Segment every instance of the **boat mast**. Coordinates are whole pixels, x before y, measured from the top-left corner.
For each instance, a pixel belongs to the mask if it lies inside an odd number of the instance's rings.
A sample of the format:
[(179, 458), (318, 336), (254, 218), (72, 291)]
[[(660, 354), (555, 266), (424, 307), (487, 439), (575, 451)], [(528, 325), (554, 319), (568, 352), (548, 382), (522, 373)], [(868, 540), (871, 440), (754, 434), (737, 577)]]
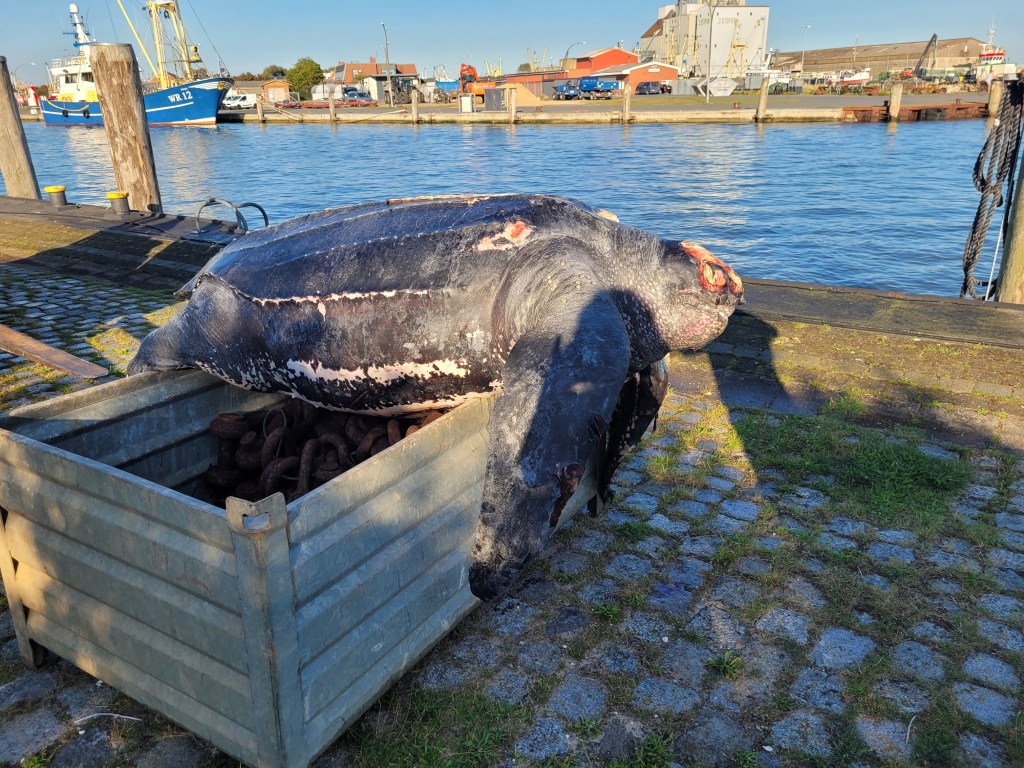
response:
[(175, 32), (177, 47), (183, 67), (185, 80), (190, 81), (194, 79), (192, 64), (194, 60), (198, 60), (198, 49), (190, 44), (181, 18), (178, 0), (164, 1), (165, 8), (171, 17), (171, 22)]
[(147, 2), (147, 8), (151, 20), (155, 50), (157, 61), (156, 74), (159, 79), (159, 85), (160, 89), (167, 89), (170, 85), (169, 78), (165, 66), (163, 46), (159, 36), (161, 31), (159, 17), (159, 9), (155, 2)]
[(72, 2), (69, 7), (74, 35), (75, 39), (74, 46), (78, 51), (77, 58), (87, 63), (89, 59), (90, 50), (89, 45), (94, 41), (86, 29), (84, 19), (80, 16), (78, 6)]
[[(156, 47), (157, 63), (156, 71), (160, 81), (160, 88), (166, 88), (180, 80), (189, 81), (194, 79), (193, 63), (199, 61), (198, 48), (190, 43), (181, 18), (178, 0), (147, 0), (147, 9), (152, 22), (154, 43)], [(165, 33), (161, 15), (170, 22), (174, 35), (173, 39)], [(170, 48), (171, 57), (169, 60), (164, 45)], [(180, 72), (176, 65), (178, 61), (181, 65)], [(173, 60), (175, 66), (169, 66)]]

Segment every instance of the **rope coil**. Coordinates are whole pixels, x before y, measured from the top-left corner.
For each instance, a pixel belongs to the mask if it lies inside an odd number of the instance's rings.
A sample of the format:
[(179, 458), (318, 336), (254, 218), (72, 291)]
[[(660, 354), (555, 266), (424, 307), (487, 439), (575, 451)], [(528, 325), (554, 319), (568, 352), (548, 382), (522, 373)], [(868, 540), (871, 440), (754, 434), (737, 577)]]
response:
[[(1003, 185), (1007, 188), (1003, 221), (1004, 228), (1013, 204), (1014, 178), (1024, 123), (1024, 81), (1006, 81), (996, 118), (973, 169), (973, 184), (981, 194), (981, 200), (965, 245), (963, 260), (964, 279), (960, 295), (984, 300), (996, 294), (996, 280), (981, 281), (974, 278), (974, 271), (981, 254), (994, 213), (1004, 202)], [(985, 293), (981, 296), (975, 288), (985, 286)]]

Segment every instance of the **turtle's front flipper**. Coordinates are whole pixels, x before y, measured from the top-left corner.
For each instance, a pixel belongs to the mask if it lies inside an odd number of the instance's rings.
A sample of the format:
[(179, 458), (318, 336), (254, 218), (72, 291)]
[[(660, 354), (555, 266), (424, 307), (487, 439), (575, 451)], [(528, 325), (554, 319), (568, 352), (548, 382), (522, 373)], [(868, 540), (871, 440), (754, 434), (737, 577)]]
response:
[(586, 288), (583, 281), (571, 281), (571, 290), (549, 290), (547, 284), (529, 293), (529, 317), (512, 318), (519, 331), (503, 371), (503, 394), (498, 398), (490, 422), (489, 451), (483, 501), (470, 574), (471, 590), (479, 597), (490, 600), (506, 592), (527, 562), (541, 552), (596, 445), (604, 439), (603, 431), (593, 425), (609, 423), (628, 367), (630, 344), (623, 321), (608, 293)]
[(609, 486), (614, 473), (623, 460), (639, 443), (648, 428), (656, 421), (659, 410), (667, 394), (669, 369), (666, 357), (637, 372), (628, 376), (620, 394), (608, 432), (607, 451), (601, 465), (598, 490), (602, 500), (609, 501)]

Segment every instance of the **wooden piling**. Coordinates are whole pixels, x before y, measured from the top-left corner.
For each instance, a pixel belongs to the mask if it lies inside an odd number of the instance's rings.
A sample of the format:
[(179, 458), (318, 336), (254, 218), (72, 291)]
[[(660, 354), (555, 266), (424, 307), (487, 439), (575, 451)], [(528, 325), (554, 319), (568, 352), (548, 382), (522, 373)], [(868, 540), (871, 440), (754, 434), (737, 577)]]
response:
[(0, 173), (3, 177), (8, 195), (14, 197), (40, 199), (41, 195), (20, 116), (5, 56), (0, 56)]
[(900, 113), (903, 91), (903, 83), (898, 81), (893, 84), (890, 96), (889, 106), (887, 120), (890, 122), (898, 122)]
[(262, 124), (265, 123), (265, 119), (262, 99), (262, 95), (261, 97), (257, 98), (256, 105), (257, 119), (258, 123)]
[(1024, 304), (1024, 204), (1021, 199), (1024, 194), (1024, 168), (1018, 166), (1016, 184), (1012, 201), (1012, 210), (1009, 211), (998, 281), (997, 300), (1017, 304)]
[(329, 121), (333, 125), (336, 121), (336, 109), (333, 88), (328, 96)]
[(162, 207), (140, 76), (134, 51), (129, 44), (92, 44), (90, 48), (92, 65), (101, 107), (105, 132), (111, 151), (117, 188), (127, 193), (130, 209), (151, 213), (162, 213)]
[(415, 126), (419, 121), (419, 107), (420, 95), (419, 90), (414, 88), (411, 95), (411, 104), (412, 122)]
[(758, 106), (755, 115), (755, 121), (762, 122), (766, 120), (767, 116), (767, 107), (769, 84), (769, 77), (765, 76), (762, 80), (759, 95)]
[(1004, 84), (1001, 79), (992, 81), (989, 87), (988, 112), (990, 118), (997, 117), (1004, 89)]
[(631, 102), (632, 88), (628, 83), (624, 83), (623, 90), (622, 125), (628, 125), (631, 120)]
[(509, 118), (509, 125), (514, 127), (516, 118), (516, 107), (517, 93), (514, 87), (506, 88), (506, 93)]

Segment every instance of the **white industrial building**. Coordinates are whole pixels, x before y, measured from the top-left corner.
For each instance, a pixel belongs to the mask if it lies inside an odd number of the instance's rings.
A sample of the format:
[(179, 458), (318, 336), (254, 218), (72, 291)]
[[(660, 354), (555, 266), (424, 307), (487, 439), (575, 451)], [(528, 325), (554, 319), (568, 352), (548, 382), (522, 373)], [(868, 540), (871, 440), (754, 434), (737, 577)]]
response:
[(684, 76), (703, 77), (724, 77), (742, 80), (749, 74), (765, 72), (769, 57), (767, 43), (769, 7), (765, 5), (747, 5), (745, 0), (703, 0), (699, 2), (680, 1), (675, 4), (658, 8), (658, 19), (640, 38), (639, 52), (642, 62), (651, 59), (665, 62), (678, 67)]

